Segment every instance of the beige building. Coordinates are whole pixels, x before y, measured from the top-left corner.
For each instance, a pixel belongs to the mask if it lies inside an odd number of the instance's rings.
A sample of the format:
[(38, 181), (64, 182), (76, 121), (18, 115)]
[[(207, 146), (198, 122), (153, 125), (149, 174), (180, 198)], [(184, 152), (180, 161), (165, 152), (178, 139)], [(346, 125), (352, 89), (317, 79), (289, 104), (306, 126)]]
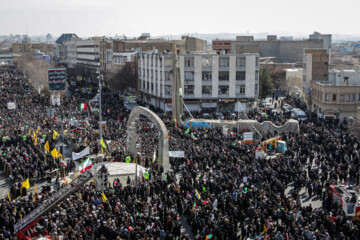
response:
[(317, 114), (317, 116), (321, 117), (325, 115), (335, 115), (342, 121), (346, 117), (355, 117), (359, 118), (360, 104), (360, 85), (347, 85), (346, 81), (341, 85), (337, 85), (331, 84), (327, 81), (312, 81), (311, 84), (312, 91), (311, 96), (311, 111)]
[(27, 53), (32, 54), (39, 52), (41, 52), (47, 55), (53, 55), (54, 49), (54, 44), (46, 43), (35, 43), (27, 42), (24, 42), (20, 43), (13, 43), (12, 46), (12, 52), (15, 53), (19, 54), (23, 54)]

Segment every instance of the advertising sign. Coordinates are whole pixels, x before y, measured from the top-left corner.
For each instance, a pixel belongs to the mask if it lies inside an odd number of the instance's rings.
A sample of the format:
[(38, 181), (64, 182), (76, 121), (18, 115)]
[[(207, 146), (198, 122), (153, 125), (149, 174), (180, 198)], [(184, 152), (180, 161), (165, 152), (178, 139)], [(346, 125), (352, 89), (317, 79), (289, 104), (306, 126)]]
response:
[(49, 69), (48, 70), (49, 91), (64, 91), (66, 88), (65, 79), (66, 81), (66, 68), (51, 68)]
[(16, 103), (14, 102), (8, 102), (7, 105), (7, 109), (9, 110), (16, 109)]
[(186, 121), (185, 120), (184, 125), (186, 128), (190, 127), (191, 124), (191, 127), (200, 128), (211, 128), (212, 124), (209, 122), (198, 122), (196, 121), (192, 122)]

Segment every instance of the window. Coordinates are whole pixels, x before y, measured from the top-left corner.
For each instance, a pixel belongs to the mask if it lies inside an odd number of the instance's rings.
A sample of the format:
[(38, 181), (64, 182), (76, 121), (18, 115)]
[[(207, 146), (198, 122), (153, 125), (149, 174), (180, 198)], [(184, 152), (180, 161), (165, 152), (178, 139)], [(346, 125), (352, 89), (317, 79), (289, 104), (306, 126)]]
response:
[(355, 94), (352, 94), (352, 98), (351, 101), (354, 101), (352, 102), (356, 101), (356, 99)]
[(246, 61), (245, 57), (240, 57), (236, 59), (236, 67), (245, 67), (246, 65)]
[(259, 79), (259, 72), (257, 70), (255, 73), (255, 81), (258, 81)]
[(344, 95), (340, 95), (340, 102), (344, 102)]
[(332, 101), (336, 101), (336, 94), (333, 94), (332, 97)]
[(256, 57), (256, 66), (259, 66), (259, 59), (260, 58)]
[(345, 97), (345, 101), (348, 102), (350, 101), (350, 94), (346, 94)]
[(360, 92), (358, 95), (358, 101), (360, 101)]
[(184, 72), (184, 80), (187, 81), (193, 81), (194, 79), (194, 72), (192, 72), (186, 71), (188, 72)]
[(155, 90), (154, 89), (153, 83), (151, 83), (151, 91)]
[(202, 58), (202, 66), (208, 67), (212, 66), (212, 58)]
[(202, 75), (202, 80), (205, 81), (211, 81), (212, 79), (212, 72), (203, 72)]
[(245, 94), (245, 85), (237, 85), (236, 88), (236, 93), (237, 95), (241, 95)]
[(255, 84), (255, 92), (254, 90), (255, 95), (258, 95), (258, 84)]
[(185, 59), (184, 62), (184, 66), (187, 67), (193, 67), (193, 59)]
[(229, 67), (229, 58), (220, 58), (219, 62), (219, 66), (222, 67)]
[(245, 80), (245, 72), (243, 71), (237, 71), (236, 74), (236, 80)]
[(149, 90), (149, 82), (147, 82), (147, 90)]
[(219, 81), (229, 81), (229, 72), (219, 72)]
[(165, 81), (170, 81), (170, 72), (165, 72)]
[(325, 101), (330, 101), (330, 94), (325, 94)]
[(171, 86), (169, 85), (165, 85), (165, 95), (171, 95)]
[(202, 94), (212, 94), (212, 86), (202, 86)]
[(165, 67), (171, 67), (172, 65), (172, 60), (170, 59), (166, 59), (165, 62)]
[(184, 88), (184, 93), (190, 95), (194, 94), (194, 85), (185, 85)]
[(219, 94), (229, 94), (229, 86), (219, 86)]

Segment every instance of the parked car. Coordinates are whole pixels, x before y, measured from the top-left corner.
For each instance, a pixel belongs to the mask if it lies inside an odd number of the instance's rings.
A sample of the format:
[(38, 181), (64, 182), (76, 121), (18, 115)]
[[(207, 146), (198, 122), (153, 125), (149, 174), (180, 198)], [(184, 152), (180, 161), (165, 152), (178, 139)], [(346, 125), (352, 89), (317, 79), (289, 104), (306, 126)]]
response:
[(215, 118), (220, 120), (224, 120), (224, 115), (222, 113), (218, 112), (215, 114)]
[(296, 119), (300, 121), (302, 121), (307, 120), (307, 119), (306, 115), (304, 111), (298, 108), (293, 108), (291, 111), (291, 117)]
[(211, 119), (211, 115), (208, 113), (204, 113), (202, 116), (202, 118), (207, 119)]

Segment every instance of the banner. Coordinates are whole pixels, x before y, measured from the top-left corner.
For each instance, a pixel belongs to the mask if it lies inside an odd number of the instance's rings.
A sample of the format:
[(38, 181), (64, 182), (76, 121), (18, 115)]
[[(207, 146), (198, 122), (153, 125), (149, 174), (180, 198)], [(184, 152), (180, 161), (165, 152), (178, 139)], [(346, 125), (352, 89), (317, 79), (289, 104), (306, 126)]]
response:
[(183, 158), (185, 155), (184, 151), (169, 151), (169, 157), (179, 158)]
[(16, 109), (16, 103), (14, 102), (8, 102), (7, 105), (7, 109), (9, 110)]
[(252, 143), (253, 139), (253, 132), (244, 132), (243, 137), (244, 143)]
[(65, 81), (66, 79), (66, 68), (49, 68), (48, 71), (49, 90), (50, 91), (63, 91), (66, 89), (66, 85)]
[(86, 148), (82, 151), (79, 153), (72, 152), (72, 159), (75, 160), (79, 159), (89, 154), (89, 147)]
[(212, 125), (211, 122), (200, 122), (196, 121), (188, 122), (190, 121), (185, 121), (184, 124), (185, 128), (186, 128), (190, 127), (191, 124), (191, 127), (199, 128), (199, 127), (202, 128), (211, 128)]

